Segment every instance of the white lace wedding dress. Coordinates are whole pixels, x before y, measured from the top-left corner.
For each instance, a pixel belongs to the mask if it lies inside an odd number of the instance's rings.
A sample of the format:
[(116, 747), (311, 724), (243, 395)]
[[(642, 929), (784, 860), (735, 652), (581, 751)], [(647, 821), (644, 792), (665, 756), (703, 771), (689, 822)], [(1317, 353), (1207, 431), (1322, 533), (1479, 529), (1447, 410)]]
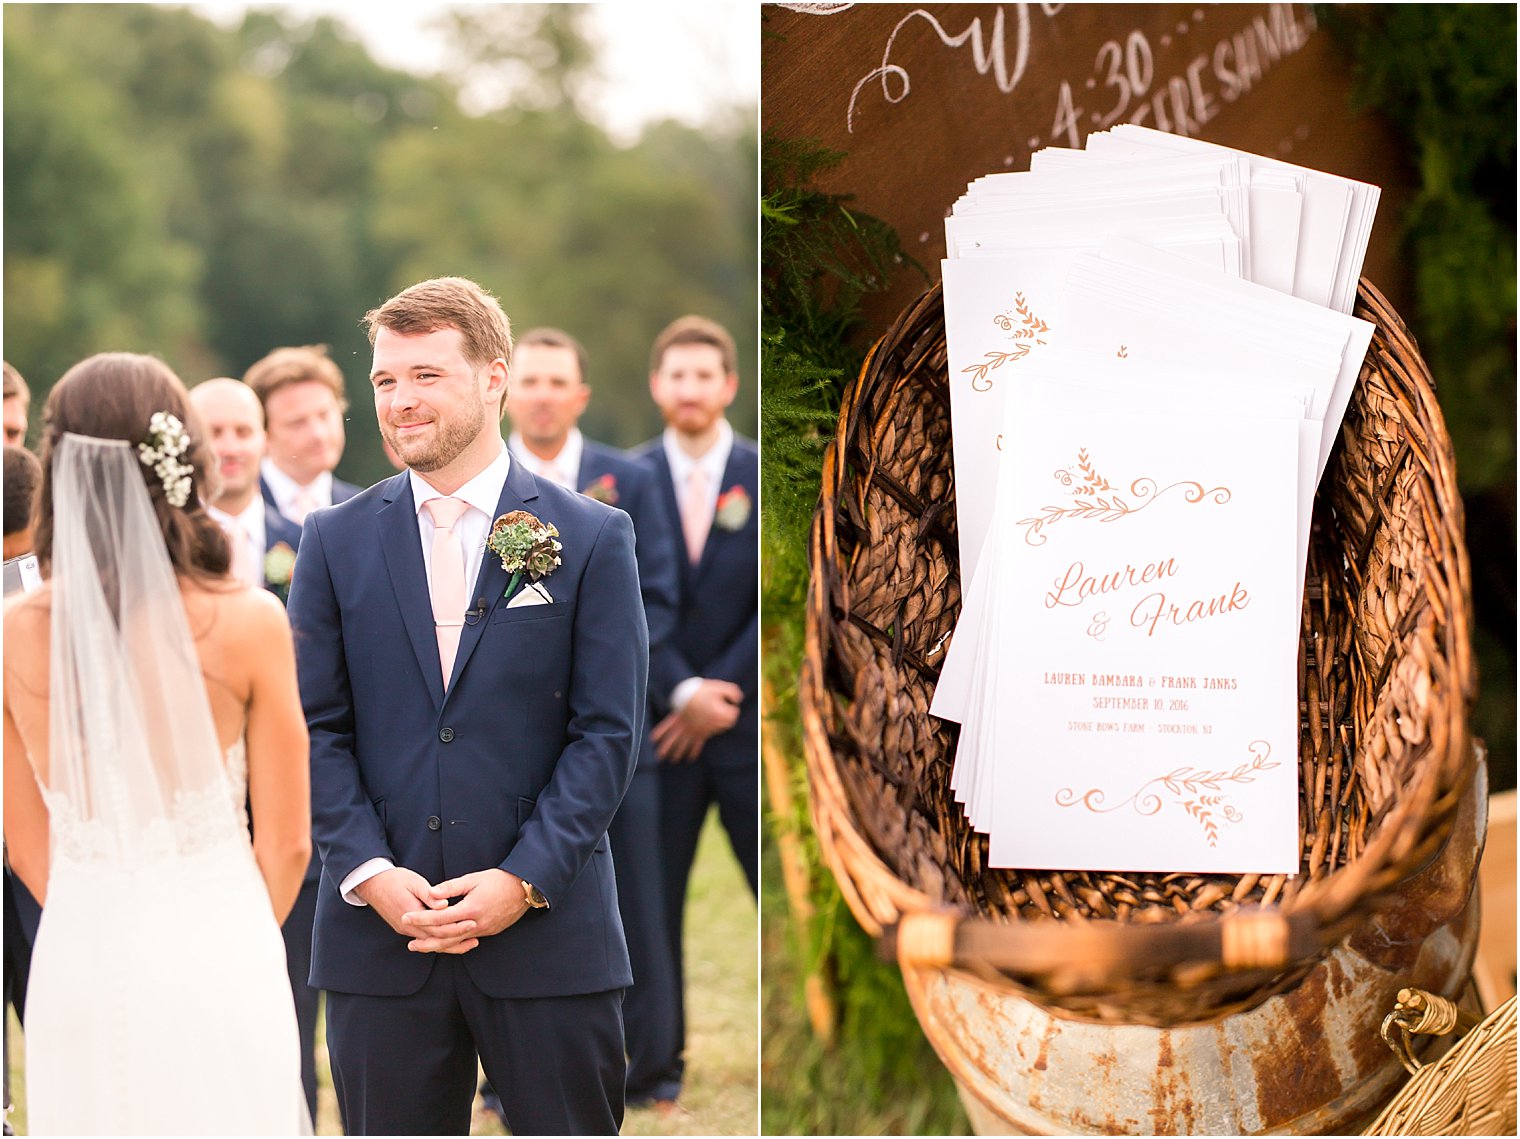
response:
[(310, 1129), (300, 1078), (297, 1025), (280, 932), (251, 848), (246, 817), (247, 757), (242, 742), (222, 754), (178, 579), (169, 559), (136, 449), (121, 441), (64, 434), (52, 455), (54, 551), (49, 582), (50, 642), (46, 779), (39, 780), (49, 814), (51, 866), (31, 967), (26, 1032), (28, 1130), (33, 1134), (299, 1134)]
[[(241, 741), (226, 753), (226, 778), (200, 798), (182, 797), (172, 820), (157, 821), (132, 869), (113, 867), (92, 826), (57, 793), (46, 793), (54, 835), (49, 886), (31, 966), (26, 1033), (28, 1130), (33, 1134), (210, 1135), (311, 1133), (300, 1077), (297, 1029), (282, 940), (246, 832), (246, 752)], [(226, 828), (211, 823), (230, 803), (241, 822), (241, 843), (226, 841)]]

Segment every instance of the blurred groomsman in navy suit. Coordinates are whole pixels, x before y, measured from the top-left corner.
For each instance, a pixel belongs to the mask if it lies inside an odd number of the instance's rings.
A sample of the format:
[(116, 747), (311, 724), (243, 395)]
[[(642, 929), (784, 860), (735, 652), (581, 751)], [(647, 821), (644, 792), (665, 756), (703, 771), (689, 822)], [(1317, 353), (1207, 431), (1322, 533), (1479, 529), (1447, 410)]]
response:
[[(651, 355), (650, 392), (668, 427), (640, 450), (641, 461), (656, 476), (673, 556), (679, 567), (680, 601), (671, 652), (651, 661), (649, 696), (657, 716), (652, 736), (659, 760), (667, 930), (676, 958), (678, 984), (682, 978), (681, 938), (688, 879), (704, 819), (713, 802), (753, 893), (758, 883), (758, 523), (758, 450), (754, 443), (736, 436), (723, 414), (739, 390), (734, 340), (723, 327), (703, 317), (683, 316), (657, 337)], [(685, 1036), (683, 1003), (681, 1047)]]
[[(286, 599), (301, 534), (300, 527), (285, 518), (259, 494), (260, 460), (266, 445), (263, 408), (257, 395), (243, 381), (216, 377), (191, 388), (190, 401), (217, 461), (219, 483), (215, 497), (205, 504), (209, 513), (224, 528), (232, 547), (232, 575), (252, 588), (267, 589)], [(320, 871), (320, 860), (314, 854), (296, 902), (282, 929), (301, 1039), (303, 1086), (314, 1121), (317, 1094), (314, 1046), (320, 991), (309, 986), (312, 937)]]
[(259, 480), (262, 498), (299, 528), (312, 510), (340, 503), (354, 496), (362, 488), (335, 478), (332, 473), (342, 456), (345, 444), (343, 417), (348, 405), (342, 373), (323, 346), (279, 347), (248, 368), (243, 378), (263, 405), (267, 443)]
[[(507, 446), (534, 474), (628, 513), (634, 524), (637, 561), (649, 635), (651, 660), (663, 660), (665, 669), (680, 668), (670, 643), (676, 616), (678, 572), (657, 485), (650, 471), (625, 453), (585, 438), (577, 425), (590, 400), (584, 348), (573, 336), (555, 328), (535, 328), (520, 335), (513, 348), (508, 413), (513, 429)], [(626, 1098), (628, 1107), (673, 1104), (680, 1089), (679, 994), (674, 953), (667, 936), (660, 843), (660, 780), (647, 716), (635, 777), (609, 831), (621, 910), (635, 982), (624, 997), (625, 1045), (628, 1055)]]

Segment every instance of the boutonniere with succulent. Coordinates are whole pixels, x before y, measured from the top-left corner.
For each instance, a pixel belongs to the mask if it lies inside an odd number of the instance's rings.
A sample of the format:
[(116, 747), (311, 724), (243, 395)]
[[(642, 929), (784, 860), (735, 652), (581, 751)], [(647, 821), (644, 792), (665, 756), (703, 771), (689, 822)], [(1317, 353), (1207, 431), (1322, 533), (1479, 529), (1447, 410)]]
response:
[(610, 506), (616, 505), (618, 498), (615, 476), (610, 472), (602, 475), (582, 489), (582, 494), (597, 501)]
[(714, 524), (720, 529), (727, 531), (737, 531), (745, 525), (752, 513), (752, 501), (742, 485), (735, 485), (722, 493), (717, 500)]
[(552, 523), (545, 523), (527, 511), (517, 510), (498, 517), (493, 524), (486, 546), (500, 557), (502, 568), (512, 575), (503, 597), (510, 599), (525, 575), (534, 583), (545, 577), (561, 564), (560, 553), (563, 545), (557, 540), (559, 531)]
[(287, 601), (297, 553), (288, 544), (282, 541), (267, 550), (263, 561), (263, 574), (266, 585), (278, 595), (282, 601)]

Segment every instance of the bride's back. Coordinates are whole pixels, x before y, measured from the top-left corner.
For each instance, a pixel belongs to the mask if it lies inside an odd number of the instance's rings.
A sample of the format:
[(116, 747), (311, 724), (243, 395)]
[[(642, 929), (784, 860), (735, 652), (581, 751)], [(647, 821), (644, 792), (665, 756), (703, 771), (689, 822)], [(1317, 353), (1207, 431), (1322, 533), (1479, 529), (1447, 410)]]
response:
[[(224, 752), (244, 736), (259, 675), (269, 666), (270, 638), (283, 632), (284, 610), (273, 595), (236, 584), (229, 579), (200, 582), (182, 578), (179, 586), (218, 740)], [(47, 583), (29, 595), (7, 601), (4, 622), (6, 703), (41, 782), (48, 784), (52, 587)]]
[(209, 491), (211, 453), (182, 383), (162, 361), (131, 353), (95, 355), (68, 370), (47, 397), (35, 541), (46, 584), (5, 606), (5, 828), (12, 866), (39, 898), (48, 879), (49, 811), (37, 784), (58, 795), (53, 803), (95, 820), (109, 815), (124, 842), (147, 822), (178, 810), (181, 796), (200, 792), (231, 744), (245, 738), (254, 851), (278, 915), (289, 911), (310, 854), (307, 737), (297, 690), (291, 635), (283, 608), (273, 595), (231, 581), (229, 541), (201, 503)]

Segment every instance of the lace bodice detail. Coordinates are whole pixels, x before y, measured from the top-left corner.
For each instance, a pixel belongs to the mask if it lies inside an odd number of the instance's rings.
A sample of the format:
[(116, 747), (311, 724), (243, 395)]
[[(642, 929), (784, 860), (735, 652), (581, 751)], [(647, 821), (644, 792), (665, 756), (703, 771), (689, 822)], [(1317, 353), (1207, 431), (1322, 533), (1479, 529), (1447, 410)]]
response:
[[(124, 869), (168, 858), (202, 854), (222, 846), (248, 845), (247, 800), (248, 765), (245, 741), (241, 738), (226, 750), (220, 776), (198, 791), (177, 793), (167, 816), (152, 819), (135, 834), (116, 834), (116, 829), (97, 817), (85, 818), (66, 794), (43, 787), (42, 795), (49, 812), (52, 857), (56, 860), (81, 863), (105, 863)], [(127, 818), (127, 790), (107, 772), (102, 775), (100, 793), (115, 798), (108, 813), (117, 818)]]

